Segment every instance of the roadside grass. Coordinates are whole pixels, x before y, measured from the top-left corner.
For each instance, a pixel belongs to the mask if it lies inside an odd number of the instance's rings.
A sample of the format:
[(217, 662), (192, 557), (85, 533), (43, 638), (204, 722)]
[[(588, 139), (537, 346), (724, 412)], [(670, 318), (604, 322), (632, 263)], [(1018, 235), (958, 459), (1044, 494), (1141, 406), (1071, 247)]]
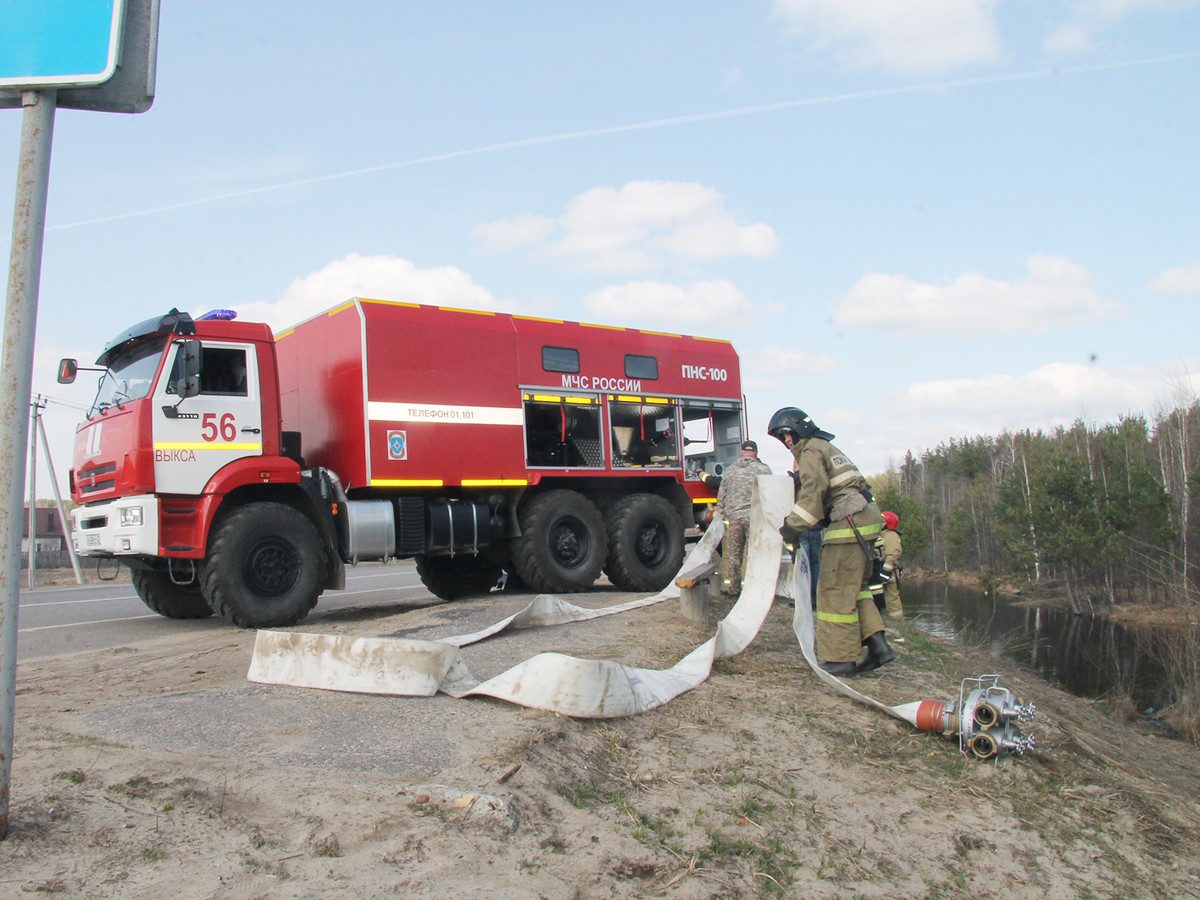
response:
[(143, 847), (139, 854), (139, 858), (144, 862), (151, 863), (163, 861), (168, 857), (165, 848), (158, 844), (148, 846)]
[(1193, 623), (1190, 631), (1172, 632), (1170, 637), (1153, 643), (1158, 664), (1170, 675), (1169, 692), (1174, 701), (1158, 715), (1184, 740), (1194, 745), (1200, 744), (1200, 625)]
[[(546, 801), (531, 788), (531, 799), (546, 825), (549, 852), (571, 852), (560, 840), (567, 818), (558, 802), (631, 839), (646, 855), (627, 854), (611, 870), (616, 877), (640, 880), (648, 893), (665, 894), (683, 878), (701, 879), (719, 896), (791, 896), (802, 879), (826, 881), (852, 895), (856, 885), (914, 878), (930, 897), (963, 896), (980, 888), (970, 863), (994, 853), (984, 831), (949, 836), (948, 854), (958, 861), (938, 874), (892, 857), (894, 836), (869, 827), (847, 837), (844, 812), (812, 778), (814, 771), (830, 773), (844, 757), (849, 778), (878, 773), (879, 784), (902, 783), (912, 794), (913, 813), (927, 819), (961, 807), (990, 811), (1003, 827), (1037, 834), (1038, 842), (1014, 852), (1014, 862), (1030, 885), (1050, 875), (1049, 866), (1072, 869), (1079, 859), (1103, 860), (1115, 896), (1162, 895), (1170, 879), (1155, 871), (1190, 846), (1170, 819), (1145, 802), (1124, 796), (1104, 759), (1052, 722), (1049, 743), (1022, 757), (984, 763), (960, 752), (957, 739), (927, 733), (831, 693), (808, 672), (785, 614), (769, 620), (748, 652), (715, 662), (709, 681), (648, 715), (603, 721), (540, 717), (536, 729), (500, 757), (539, 777), (552, 796)], [(1012, 662), (1001, 662), (992, 643), (962, 644), (929, 636), (908, 622), (891, 622), (888, 635), (896, 638), (897, 661), (850, 684), (888, 704), (957, 698), (964, 678), (1012, 671)], [(824, 767), (806, 765), (804, 745), (811, 743)], [(1022, 673), (1014, 672), (1002, 682), (1017, 692)], [(738, 713), (752, 703), (758, 726)], [(1086, 896), (1090, 886), (1080, 882), (1077, 896)], [(527, 871), (542, 864), (531, 858)]]
[(338, 837), (334, 834), (330, 834), (313, 840), (311, 844), (311, 849), (314, 856), (329, 858), (334, 858), (343, 856), (343, 851)]

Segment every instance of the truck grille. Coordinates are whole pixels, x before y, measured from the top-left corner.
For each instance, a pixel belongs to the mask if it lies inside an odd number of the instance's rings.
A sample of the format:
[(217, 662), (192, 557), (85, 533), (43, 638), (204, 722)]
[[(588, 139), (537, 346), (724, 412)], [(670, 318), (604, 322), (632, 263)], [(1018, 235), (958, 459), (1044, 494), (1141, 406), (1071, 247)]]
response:
[(116, 463), (106, 463), (87, 469), (80, 470), (75, 473), (75, 483), (81, 495), (86, 495), (97, 492), (115, 489), (115, 477)]

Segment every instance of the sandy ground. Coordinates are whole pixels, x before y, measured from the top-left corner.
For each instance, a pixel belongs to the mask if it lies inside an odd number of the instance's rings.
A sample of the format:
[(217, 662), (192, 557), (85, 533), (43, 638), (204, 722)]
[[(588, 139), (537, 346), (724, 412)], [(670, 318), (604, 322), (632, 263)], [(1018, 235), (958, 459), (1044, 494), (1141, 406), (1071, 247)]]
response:
[[(999, 670), (1022, 701), (1038, 703), (1035, 753), (993, 765), (962, 757), (955, 742), (924, 733), (829, 691), (807, 670), (790, 629), (791, 609), (779, 606), (746, 653), (719, 663), (707, 683), (656, 711), (615, 721), (576, 720), (484, 699), (377, 697), (261, 685), (246, 681), (254, 633), (231, 629), (19, 664), (9, 839), (0, 843), (0, 896), (40, 893), (130, 898), (498, 897), (502, 898), (844, 896), (1200, 897), (1200, 764), (1195, 748), (1139, 730), (1098, 703), (1080, 700), (975, 653), (931, 641), (907, 625), (894, 630), (900, 659), (856, 685), (889, 704), (957, 696), (961, 678)], [(473, 674), (486, 678), (541, 649), (666, 667), (711, 635), (711, 628), (684, 621), (674, 600), (601, 620), (494, 639), (465, 651)], [(495, 596), (398, 614), (347, 611), (335, 624), (337, 633), (431, 638), (466, 632), (465, 621), (496, 621), (530, 598)], [(629, 597), (612, 591), (586, 595), (593, 605), (612, 605)]]

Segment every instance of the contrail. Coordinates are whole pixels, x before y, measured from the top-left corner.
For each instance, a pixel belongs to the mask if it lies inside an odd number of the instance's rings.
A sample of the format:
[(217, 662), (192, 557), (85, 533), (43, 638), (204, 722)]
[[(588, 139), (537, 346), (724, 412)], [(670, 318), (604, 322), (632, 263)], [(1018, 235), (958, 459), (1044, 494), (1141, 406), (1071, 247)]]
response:
[(710, 112), (673, 116), (638, 122), (538, 136), (490, 144), (474, 148), (436, 154), (197, 198), (176, 203), (68, 223), (47, 226), (47, 231), (81, 227), (164, 213), (227, 200), (411, 167), (510, 150), (659, 128), (666, 128), (800, 108), (973, 87), (1161, 64), (1200, 57), (1200, 50), (1119, 62), (1053, 68), (943, 81), (937, 83), (878, 88), (748, 106)]

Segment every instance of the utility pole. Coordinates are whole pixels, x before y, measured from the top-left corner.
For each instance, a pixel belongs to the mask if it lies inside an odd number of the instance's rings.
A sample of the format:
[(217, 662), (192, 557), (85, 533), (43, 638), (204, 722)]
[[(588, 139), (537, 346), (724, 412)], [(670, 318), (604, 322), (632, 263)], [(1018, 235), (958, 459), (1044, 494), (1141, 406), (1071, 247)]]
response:
[(28, 588), (33, 589), (35, 585), (37, 525), (36, 498), (37, 425), (42, 404), (41, 395), (32, 398), (30, 408), (28, 482)]
[(43, 417), (39, 415), (37, 419), (37, 428), (50, 477), (52, 489), (59, 518), (61, 534), (70, 559), (77, 584), (83, 585), (84, 580), (68, 524), (67, 515), (60, 492), (57, 477), (44, 426)]

